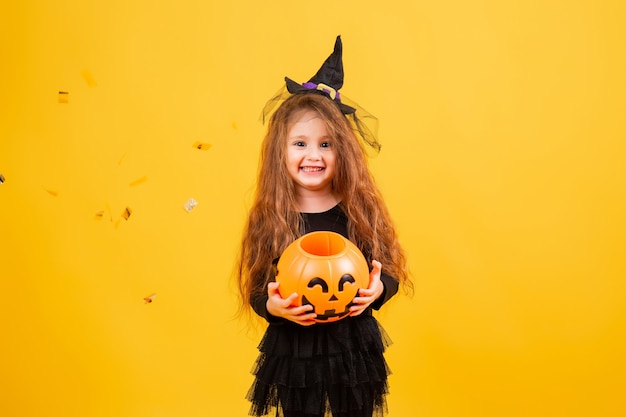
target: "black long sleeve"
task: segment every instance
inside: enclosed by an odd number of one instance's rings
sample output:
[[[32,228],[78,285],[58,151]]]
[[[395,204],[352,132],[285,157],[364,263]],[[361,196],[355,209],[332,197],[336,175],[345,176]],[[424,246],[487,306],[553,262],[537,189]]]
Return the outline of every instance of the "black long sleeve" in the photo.
[[[380,297],[371,304],[371,307],[376,310],[378,310],[390,299],[398,292],[399,284],[398,280],[384,273],[381,273],[381,280],[383,284],[384,288],[383,292]]]

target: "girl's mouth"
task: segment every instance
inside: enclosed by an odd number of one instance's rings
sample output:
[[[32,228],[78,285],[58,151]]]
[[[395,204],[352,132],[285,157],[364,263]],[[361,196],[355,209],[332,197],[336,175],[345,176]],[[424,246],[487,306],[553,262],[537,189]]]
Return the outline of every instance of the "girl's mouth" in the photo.
[[[324,168],[322,167],[317,167],[303,166],[305,167],[301,167],[300,169],[305,172],[318,172],[324,170]]]

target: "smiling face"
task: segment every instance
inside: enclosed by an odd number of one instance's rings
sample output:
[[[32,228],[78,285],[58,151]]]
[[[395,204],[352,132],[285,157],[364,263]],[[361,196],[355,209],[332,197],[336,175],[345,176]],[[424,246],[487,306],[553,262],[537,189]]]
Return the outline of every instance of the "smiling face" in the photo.
[[[336,153],[333,147],[333,139],[329,136],[325,122],[314,110],[305,110],[296,115],[287,135],[287,147],[286,158],[287,170],[294,183],[297,196],[311,196],[332,194],[332,181],[335,174]]]

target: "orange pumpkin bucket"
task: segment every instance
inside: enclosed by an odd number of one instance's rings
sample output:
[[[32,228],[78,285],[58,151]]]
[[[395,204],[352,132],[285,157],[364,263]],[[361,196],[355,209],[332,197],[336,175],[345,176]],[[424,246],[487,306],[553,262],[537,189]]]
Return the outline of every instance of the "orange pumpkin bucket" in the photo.
[[[279,290],[282,297],[286,298],[294,292],[298,293],[297,305],[312,305],[317,316],[315,320],[319,322],[333,322],[348,316],[350,307],[354,298],[358,293],[358,289],[369,287],[369,270],[367,262],[358,247],[338,233],[327,231],[310,232],[296,240],[288,246],[282,254],[277,265],[276,281],[280,283]]]

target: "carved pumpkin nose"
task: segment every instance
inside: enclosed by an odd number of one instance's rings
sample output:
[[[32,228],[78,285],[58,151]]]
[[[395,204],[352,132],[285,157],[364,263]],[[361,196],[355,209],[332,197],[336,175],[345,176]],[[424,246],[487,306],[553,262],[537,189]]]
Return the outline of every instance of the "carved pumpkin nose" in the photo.
[[[329,301],[336,301],[339,299],[333,294],[329,299]]]

